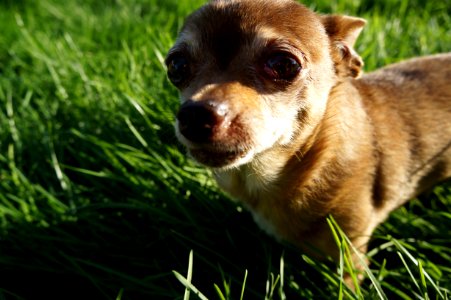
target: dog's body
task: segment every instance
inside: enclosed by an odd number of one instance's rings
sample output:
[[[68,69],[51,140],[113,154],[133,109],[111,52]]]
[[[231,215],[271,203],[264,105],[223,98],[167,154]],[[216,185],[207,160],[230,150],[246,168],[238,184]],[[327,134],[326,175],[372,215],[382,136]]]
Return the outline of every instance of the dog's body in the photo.
[[[257,157],[249,164],[229,170],[216,172],[217,179],[221,187],[238,199],[243,199],[262,228],[278,237],[282,237],[302,247],[307,242],[321,249],[330,255],[336,254],[336,247],[324,218],[330,213],[354,242],[363,250],[374,228],[387,217],[390,212],[418,194],[451,175],[451,90],[444,77],[443,68],[448,67],[447,73],[451,72],[451,54],[413,60],[392,66],[367,75],[360,79],[341,82],[332,89],[323,119],[310,141],[299,148],[274,148]]]
[[[357,79],[362,66],[361,58],[351,49],[366,21],[357,18],[334,16],[319,16],[291,0],[264,1],[258,0],[219,0],[211,2],[189,17],[176,44],[167,57],[169,78],[181,89],[182,105],[177,117],[177,135],[195,159],[212,168],[220,186],[248,207],[261,227],[275,236],[305,249],[312,246],[336,258],[338,251],[326,221],[327,215],[332,215],[354,244],[364,251],[373,229],[384,220],[392,210],[426,189],[451,175],[451,54],[446,54],[416,59],[387,67]]]

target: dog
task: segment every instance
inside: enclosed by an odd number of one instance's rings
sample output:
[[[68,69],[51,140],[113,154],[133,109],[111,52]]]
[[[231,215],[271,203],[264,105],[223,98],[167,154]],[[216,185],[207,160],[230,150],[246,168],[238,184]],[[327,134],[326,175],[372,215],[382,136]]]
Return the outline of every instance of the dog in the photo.
[[[408,60],[362,75],[363,61],[352,47],[366,23],[364,19],[349,16],[319,15],[293,0],[212,0],[188,17],[166,59],[168,78],[181,92],[181,105],[176,117],[176,135],[194,160],[212,169],[219,186],[249,209],[257,223],[269,234],[311,253],[320,252],[338,261],[339,251],[327,221],[327,216],[332,216],[356,248],[364,254],[373,230],[395,209],[422,192],[451,177],[451,54],[441,54]]]

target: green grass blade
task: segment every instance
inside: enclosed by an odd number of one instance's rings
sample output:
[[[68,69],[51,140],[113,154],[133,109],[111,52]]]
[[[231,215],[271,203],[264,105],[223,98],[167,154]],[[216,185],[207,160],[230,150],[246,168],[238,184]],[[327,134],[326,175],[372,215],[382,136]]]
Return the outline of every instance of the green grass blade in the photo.
[[[184,300],[189,300],[190,296],[190,293],[193,292],[199,299],[204,300],[208,300],[208,298],[201,293],[192,283],[193,267],[193,251],[191,250],[190,252],[189,259],[187,276],[186,278],[182,275],[176,271],[173,271],[173,273],[176,277],[185,287]]]
[[[248,270],[245,270],[245,273],[242,285],[240,300],[243,300],[244,298],[244,294],[246,286],[246,283],[248,274]]]

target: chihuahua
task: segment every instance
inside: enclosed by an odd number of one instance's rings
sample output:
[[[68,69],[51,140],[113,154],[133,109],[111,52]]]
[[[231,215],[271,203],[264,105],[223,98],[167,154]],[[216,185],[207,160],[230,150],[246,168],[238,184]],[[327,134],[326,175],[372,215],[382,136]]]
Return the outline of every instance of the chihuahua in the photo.
[[[358,249],[365,254],[372,231],[395,209],[420,193],[451,176],[451,53],[413,59],[386,67],[362,76],[363,61],[352,47],[367,21],[361,18],[333,15],[319,15],[293,0],[212,0],[188,17],[175,44],[166,57],[168,78],[181,92],[181,106],[176,117],[176,135],[194,160],[212,169],[219,186],[250,210],[255,220],[266,232],[309,252],[318,252],[339,259],[339,251],[327,221],[330,214]]]

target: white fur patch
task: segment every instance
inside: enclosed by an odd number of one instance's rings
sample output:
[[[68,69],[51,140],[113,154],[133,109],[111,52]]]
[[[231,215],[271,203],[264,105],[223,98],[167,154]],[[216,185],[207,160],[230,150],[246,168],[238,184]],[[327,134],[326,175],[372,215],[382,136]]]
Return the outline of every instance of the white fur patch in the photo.
[[[272,223],[266,218],[257,212],[253,211],[254,210],[249,209],[252,215],[255,222],[264,232],[280,241],[280,237],[277,232],[276,229]]]

